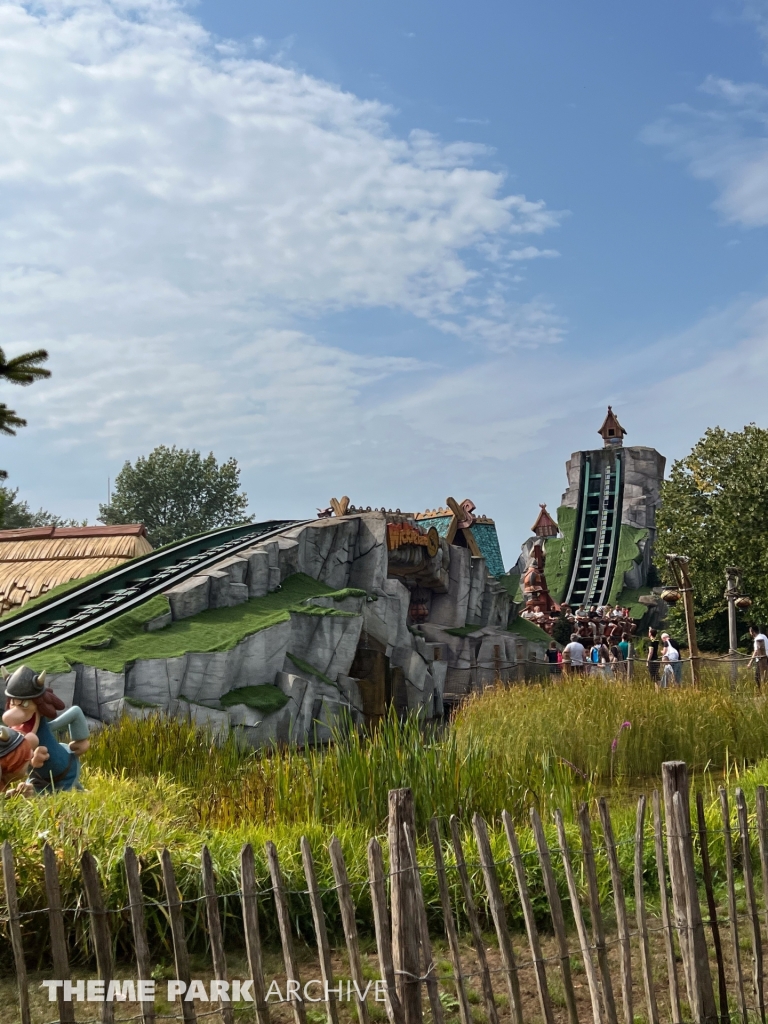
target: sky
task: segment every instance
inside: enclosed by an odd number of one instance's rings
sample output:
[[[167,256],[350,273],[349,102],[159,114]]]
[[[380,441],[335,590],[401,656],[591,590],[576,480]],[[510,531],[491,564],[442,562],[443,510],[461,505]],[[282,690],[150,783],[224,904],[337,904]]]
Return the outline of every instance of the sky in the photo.
[[[346,493],[355,505],[422,510],[469,497],[497,522],[506,564],[512,565],[542,502],[555,509],[566,484],[564,463],[572,451],[592,447],[609,402],[628,432],[626,443],[655,446],[671,461],[684,455],[708,427],[764,426],[768,364],[768,0],[646,0],[642,3],[495,0],[323,1],[40,0],[35,3],[0,2],[0,343],[8,355],[45,346],[53,377],[24,390],[4,385],[1,399],[29,421],[15,438],[0,438],[0,464],[30,505],[93,522],[121,465],[163,443],[237,458],[254,517],[306,517]]]

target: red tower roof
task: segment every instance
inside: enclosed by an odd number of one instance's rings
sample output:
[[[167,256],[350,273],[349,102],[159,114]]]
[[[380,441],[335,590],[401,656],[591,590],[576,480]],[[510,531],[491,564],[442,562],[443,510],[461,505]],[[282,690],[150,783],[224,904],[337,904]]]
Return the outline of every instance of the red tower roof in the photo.
[[[558,525],[549,514],[546,509],[546,504],[540,504],[540,512],[534,524],[531,529],[534,535],[538,537],[553,537],[557,535],[558,531]]]

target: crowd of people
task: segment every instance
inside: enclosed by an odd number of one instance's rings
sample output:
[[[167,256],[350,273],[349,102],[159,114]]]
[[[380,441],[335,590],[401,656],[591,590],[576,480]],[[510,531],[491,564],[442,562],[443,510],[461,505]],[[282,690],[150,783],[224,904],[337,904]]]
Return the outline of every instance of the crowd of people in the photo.
[[[569,643],[560,651],[556,641],[552,641],[546,654],[553,673],[563,672],[568,675],[600,674],[627,677],[632,649],[633,637],[630,632],[622,632],[619,639],[611,632],[605,631],[601,634],[596,631],[588,633],[573,631]],[[682,666],[679,644],[666,631],[659,636],[656,629],[649,628],[645,661],[651,679],[662,688],[682,683]]]
[[[563,604],[549,612],[544,611],[539,603],[521,612],[521,617],[533,622],[551,635],[558,618],[566,620],[570,627],[571,632],[578,634],[582,639],[590,641],[590,646],[598,637],[609,642],[619,641],[625,632],[631,636],[636,632],[637,626],[630,614],[629,608],[607,604],[602,606],[594,605],[590,606],[582,605],[574,609],[569,604]]]

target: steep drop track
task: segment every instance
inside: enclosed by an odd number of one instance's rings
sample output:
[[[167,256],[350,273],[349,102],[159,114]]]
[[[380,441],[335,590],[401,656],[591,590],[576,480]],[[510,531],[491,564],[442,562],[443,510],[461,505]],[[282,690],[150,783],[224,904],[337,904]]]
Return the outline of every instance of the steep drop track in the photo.
[[[57,598],[19,614],[0,626],[0,665],[10,664],[72,638],[108,621],[232,555],[308,521],[267,521],[267,522],[228,527],[170,545],[129,562],[95,580],[83,583]]]

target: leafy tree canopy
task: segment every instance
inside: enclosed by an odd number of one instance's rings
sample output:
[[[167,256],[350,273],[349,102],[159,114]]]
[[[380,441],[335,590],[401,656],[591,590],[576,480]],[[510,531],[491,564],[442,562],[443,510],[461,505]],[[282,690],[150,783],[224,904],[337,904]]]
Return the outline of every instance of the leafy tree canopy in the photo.
[[[199,452],[160,445],[145,457],[139,457],[133,465],[127,460],[116,479],[110,505],[100,505],[99,521],[107,524],[142,523],[146,526],[150,542],[156,547],[216,528],[247,521],[248,496],[240,491],[240,471],[235,459],[231,458],[219,466],[212,452],[204,459]]]
[[[62,518],[41,508],[36,512],[32,511],[28,502],[18,499],[18,489],[13,490],[6,486],[0,485],[0,525],[2,529],[21,529],[48,526],[85,526],[88,522]]]
[[[719,428],[709,429],[687,456],[675,462],[661,492],[662,501],[657,523],[656,562],[667,582],[673,582],[664,558],[668,552],[689,556],[699,639],[703,647],[727,650],[727,605],[724,595],[726,566],[735,565],[742,569],[744,586],[754,603],[740,623],[740,631],[749,623],[768,624],[768,431],[750,423],[742,431],[729,432]],[[674,625],[682,612],[678,607],[672,615]]]

